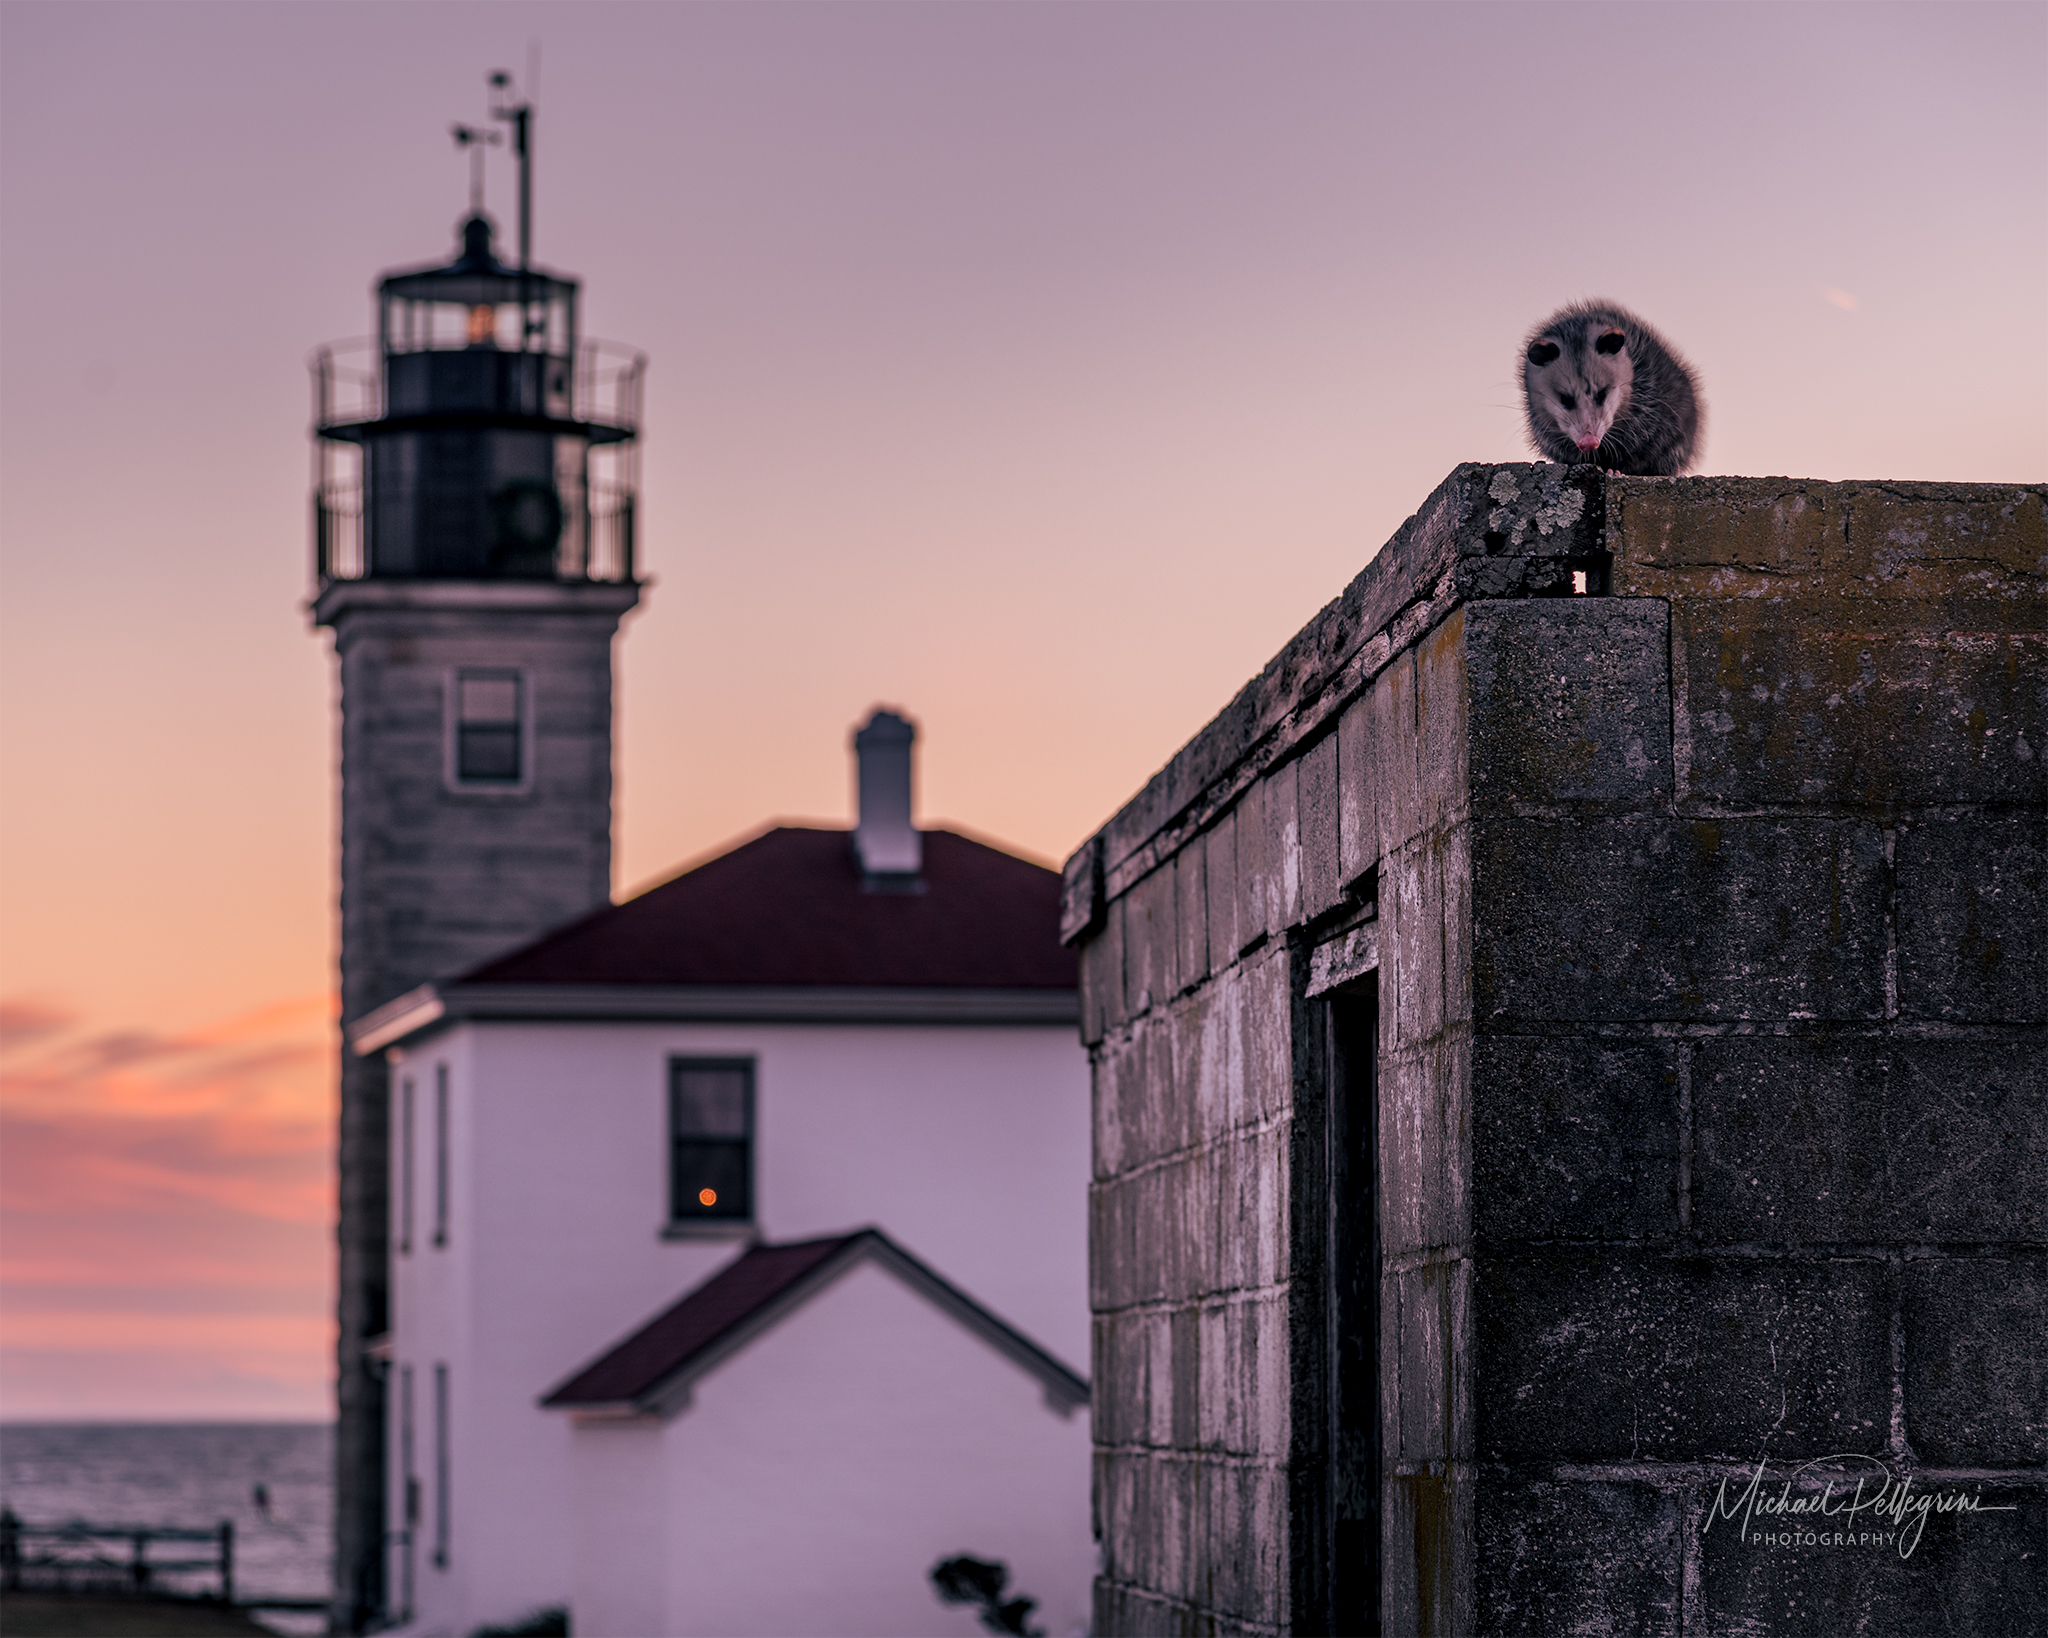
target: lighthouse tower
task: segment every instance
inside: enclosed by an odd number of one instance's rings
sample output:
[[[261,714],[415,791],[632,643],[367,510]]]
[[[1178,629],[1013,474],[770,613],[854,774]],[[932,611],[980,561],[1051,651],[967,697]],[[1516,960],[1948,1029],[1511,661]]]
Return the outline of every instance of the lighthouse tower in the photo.
[[[340,982],[343,1024],[340,1124],[336,1627],[362,1631],[385,1613],[384,1542],[412,1521],[385,1517],[383,1339],[389,1275],[388,1099],[384,1058],[351,1048],[365,1018],[419,986],[460,971],[607,901],[610,892],[612,645],[621,618],[639,599],[634,560],[635,445],[642,357],[580,336],[577,281],[530,265],[529,108],[506,109],[522,164],[519,262],[501,260],[491,221],[477,209],[461,225],[450,261],[387,274],[376,287],[376,337],[315,352],[314,624],[332,631],[340,672],[341,752]]]

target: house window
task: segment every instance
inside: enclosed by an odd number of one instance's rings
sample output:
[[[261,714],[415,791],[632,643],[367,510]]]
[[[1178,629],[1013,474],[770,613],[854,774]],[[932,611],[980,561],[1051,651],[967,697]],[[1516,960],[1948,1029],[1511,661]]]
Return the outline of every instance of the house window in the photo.
[[[449,1368],[444,1362],[434,1365],[434,1485],[433,1564],[444,1570],[448,1565],[451,1534],[451,1448]]]
[[[517,671],[460,670],[454,677],[454,779],[459,786],[518,786],[525,780],[527,703],[525,681]]]
[[[434,1216],[433,1245],[444,1248],[448,1240],[450,1208],[450,1092],[448,1067],[440,1063],[435,1070],[434,1146]]]
[[[752,1139],[754,1104],[754,1063],[747,1059],[677,1059],[670,1064],[670,1217],[673,1222],[746,1220],[752,1217]]]
[[[399,1173],[399,1218],[398,1249],[401,1255],[409,1255],[412,1249],[415,1187],[415,1083],[410,1075],[401,1080],[399,1139],[400,1156]]]

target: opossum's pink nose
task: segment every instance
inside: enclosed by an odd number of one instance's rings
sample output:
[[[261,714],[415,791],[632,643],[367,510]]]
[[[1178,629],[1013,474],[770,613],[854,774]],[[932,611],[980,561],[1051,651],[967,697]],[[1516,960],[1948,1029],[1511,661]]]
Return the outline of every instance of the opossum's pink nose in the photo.
[[[1598,447],[1599,441],[1598,437],[1581,437],[1575,440],[1577,448],[1584,452],[1593,450]]]

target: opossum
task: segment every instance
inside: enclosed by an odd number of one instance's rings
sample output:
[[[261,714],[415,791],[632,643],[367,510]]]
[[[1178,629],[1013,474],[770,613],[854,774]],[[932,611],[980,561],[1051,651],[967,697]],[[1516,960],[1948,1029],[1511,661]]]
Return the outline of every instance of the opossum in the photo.
[[[1567,305],[1531,333],[1522,350],[1528,435],[1533,446],[1544,458],[1561,463],[1593,463],[1620,474],[1675,477],[1692,465],[1699,451],[1703,414],[1697,377],[1686,361],[1647,324],[1613,302],[1592,301]]]

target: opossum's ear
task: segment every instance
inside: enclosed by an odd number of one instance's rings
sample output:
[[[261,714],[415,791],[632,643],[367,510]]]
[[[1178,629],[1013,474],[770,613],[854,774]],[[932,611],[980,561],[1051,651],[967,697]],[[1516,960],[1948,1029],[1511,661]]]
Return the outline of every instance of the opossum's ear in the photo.
[[[1528,362],[1537,366],[1545,365],[1557,358],[1561,350],[1558,344],[1546,338],[1532,343],[1527,352]]]
[[[1620,328],[1610,328],[1603,333],[1595,343],[1595,351],[1604,355],[1612,355],[1618,353],[1623,349],[1626,339],[1625,334]]]

